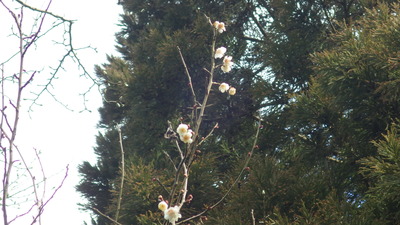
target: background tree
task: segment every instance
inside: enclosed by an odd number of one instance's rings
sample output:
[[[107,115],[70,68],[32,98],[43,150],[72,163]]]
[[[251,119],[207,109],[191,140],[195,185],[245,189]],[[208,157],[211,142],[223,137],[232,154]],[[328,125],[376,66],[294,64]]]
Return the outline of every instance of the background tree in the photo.
[[[203,96],[205,89],[207,72],[203,69],[209,67],[211,36],[210,26],[205,14],[214,20],[224,20],[233,15],[241,15],[243,21],[247,18],[241,8],[242,1],[232,1],[224,7],[219,7],[219,3],[206,4],[202,2],[154,1],[125,1],[123,5],[125,12],[122,23],[124,27],[117,37],[122,58],[110,57],[109,63],[97,68],[98,76],[103,79],[106,87],[104,107],[100,110],[102,117],[101,126],[106,129],[106,133],[111,132],[117,124],[122,124],[126,157],[138,167],[152,165],[159,171],[154,174],[161,176],[163,168],[170,164],[164,153],[174,147],[167,141],[162,139],[167,127],[167,121],[171,120],[174,124],[188,120],[190,111],[187,107],[192,105],[191,92],[177,47],[180,47],[192,77],[193,86],[201,87],[195,90],[197,96]],[[241,65],[240,57],[244,54],[246,41],[235,38],[234,32],[242,32],[241,22],[232,20],[227,26],[231,34],[223,36],[221,42],[234,43],[230,49],[229,55],[235,55],[236,69],[229,75],[220,74],[221,78],[240,89],[234,99],[215,98],[204,119],[205,129],[212,128],[217,121],[224,128],[216,131],[210,143],[201,150],[206,157],[228,159],[233,153],[242,154],[231,147],[232,143],[254,135],[253,127],[245,124],[251,124],[253,120],[253,113],[257,108],[251,90],[254,75],[247,64]],[[80,169],[84,178],[78,186],[78,190],[88,197],[101,193],[103,187],[94,181],[107,179],[110,184],[118,181],[101,173],[91,173],[92,170],[96,171],[99,165],[92,166],[85,162]],[[213,180],[196,181],[201,184],[198,190],[192,189],[194,193],[198,192],[197,201],[193,203],[194,212],[203,208],[202,200],[211,201],[221,195],[215,189],[215,181],[219,176],[220,170],[213,170]],[[117,155],[114,148],[98,146],[95,151],[107,155]],[[146,203],[148,208],[140,208],[143,213],[154,208],[158,196],[154,196],[147,200],[154,205]],[[114,165],[114,160],[100,155],[98,164]],[[211,165],[197,166],[199,160],[193,167],[198,169],[198,179],[204,179],[200,172]],[[106,165],[107,174],[118,174],[118,168]],[[120,222],[139,223],[137,218],[121,218]],[[217,141],[228,132],[232,133],[224,144]],[[93,207],[99,197],[89,198],[91,203],[86,207]],[[222,171],[230,165],[228,161],[218,165]],[[138,209],[139,202],[134,201],[130,207]],[[215,196],[207,197],[207,190],[214,192]],[[116,138],[109,142],[118,147]],[[105,223],[104,218],[99,218],[99,224]],[[150,186],[144,186],[143,189],[152,190]],[[84,187],[97,187],[97,190],[89,189]],[[103,206],[110,209],[110,215],[114,208]],[[247,133],[242,130],[252,130]],[[225,146],[222,152],[220,146]],[[154,190],[153,195],[159,193]],[[234,138],[241,136],[245,138]]]
[[[394,224],[398,223],[393,202],[382,200],[381,205],[377,204],[372,196],[379,195],[378,187],[387,186],[386,196],[397,195],[393,189],[396,185],[377,178],[378,174],[385,173],[395,182],[400,179],[392,172],[376,168],[373,163],[382,162],[381,157],[385,157],[385,164],[377,168],[393,168],[393,159],[387,158],[388,152],[396,152],[396,134],[392,130],[390,140],[380,142],[381,135],[390,124],[399,117],[397,87],[392,86],[398,81],[397,69],[398,35],[397,5],[379,4],[376,9],[369,10],[354,25],[344,24],[339,33],[332,34],[332,48],[313,54],[313,72],[309,88],[292,97],[291,102],[287,108],[289,124],[286,128],[291,136],[275,156],[266,156],[279,159],[279,166],[270,161],[255,162],[253,175],[237,194],[242,201],[232,199],[228,206],[247,209],[254,207],[257,218],[265,217],[266,222],[282,224]],[[231,215],[229,210],[221,209],[220,219],[216,220],[220,224],[232,217],[231,223],[239,223],[236,221],[251,221],[250,212],[243,215]],[[268,199],[264,205],[268,206],[273,203],[271,208],[256,210],[264,198]],[[261,176],[258,168],[266,167],[266,162],[269,167],[260,171],[269,171],[266,176]],[[280,185],[273,178],[280,177],[286,185]],[[271,198],[278,195],[281,202],[275,204]],[[243,203],[243,199],[255,199],[254,203]],[[266,190],[266,197],[262,197],[262,190]],[[274,193],[275,187],[281,187]],[[279,175],[285,172],[290,175]],[[274,180],[276,185],[270,185]]]
[[[373,207],[363,203],[373,180],[360,174],[360,160],[377,154],[377,148],[370,141],[377,141],[390,122],[398,117],[397,84],[398,42],[396,10],[397,6],[378,5],[375,1],[193,1],[132,1],[124,1],[123,30],[117,36],[122,58],[110,57],[109,62],[96,70],[105,83],[106,102],[100,111],[102,115],[101,126],[111,133],[117,124],[122,124],[127,157],[138,172],[149,167],[154,168],[150,174],[162,180],[172,176],[162,169],[169,166],[163,151],[172,150],[168,141],[161,141],[169,119],[174,124],[187,122],[191,95],[176,46],[182,50],[195,87],[204,86],[210,48],[203,43],[210,43],[208,27],[204,14],[215,20],[227,21],[229,32],[221,40],[237,59],[233,74],[220,74],[221,78],[240,88],[238,95],[227,100],[214,95],[205,119],[205,129],[210,129],[218,121],[220,126],[201,151],[194,173],[206,170],[211,175],[195,177],[192,182],[201,186],[192,189],[196,197],[187,213],[197,213],[210,200],[217,199],[230,182],[228,177],[233,177],[239,170],[241,160],[246,156],[256,111],[261,111],[264,122],[257,158],[250,166],[250,170],[241,180],[231,199],[211,213],[210,224],[232,224],[249,223],[253,220],[250,209],[254,209],[254,217],[265,222],[296,223],[295,218],[318,224],[375,222],[385,224],[384,216],[372,216],[367,213]],[[159,187],[148,181],[129,186],[125,193],[132,193],[132,189],[154,190],[147,193],[145,200],[134,200],[124,207],[140,215],[121,217],[121,223],[145,224],[155,222],[161,217],[153,215]],[[88,196],[96,196],[97,190],[82,190],[85,185],[102,188],[89,180],[83,180],[77,189]],[[106,177],[99,173],[96,178],[118,183],[118,167],[106,167],[109,173],[117,177]],[[116,165],[117,159],[104,158],[100,153],[99,163],[108,162],[104,165]],[[100,150],[107,155],[118,156],[114,146]],[[80,170],[85,178],[93,165]],[[140,180],[140,175],[132,173],[127,179]],[[204,88],[195,89],[196,96],[203,96]],[[111,198],[103,209],[113,210]],[[110,143],[116,147],[118,140],[114,138]],[[248,209],[246,213],[236,214],[240,209]],[[114,184],[109,191],[118,191]],[[209,158],[208,164],[200,159]]]

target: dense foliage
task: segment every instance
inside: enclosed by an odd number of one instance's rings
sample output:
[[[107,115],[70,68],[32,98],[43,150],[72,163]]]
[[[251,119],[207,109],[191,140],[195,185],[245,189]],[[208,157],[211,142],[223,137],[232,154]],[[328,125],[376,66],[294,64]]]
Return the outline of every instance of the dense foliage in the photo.
[[[245,1],[194,1],[126,0],[122,3],[125,13],[122,17],[122,30],[117,35],[120,57],[110,56],[107,63],[96,67],[96,73],[104,83],[104,104],[100,110],[101,120],[99,126],[105,131],[98,135],[95,151],[99,158],[96,166],[84,161],[79,169],[83,179],[76,188],[89,200],[83,207],[98,214],[96,209],[112,218],[115,214],[121,176],[121,155],[118,129],[122,130],[125,153],[125,182],[119,220],[120,224],[164,224],[162,213],[157,210],[158,195],[167,195],[174,175],[167,152],[173,156],[175,147],[164,136],[169,120],[175,126],[181,122],[188,122],[191,106],[191,92],[177,46],[180,48],[191,76],[197,97],[204,95],[207,73],[204,69],[210,66],[211,29],[207,18],[226,22],[227,30],[218,41],[218,45],[225,44],[235,59],[235,67],[229,75],[218,71],[218,78],[237,87],[237,95],[228,97],[212,92],[201,132],[209,131],[218,121],[219,127],[201,148],[193,164],[188,191],[195,197],[182,211],[183,219],[195,215],[219,200],[230,186],[240,170],[251,146],[255,131],[255,122],[259,116],[263,122],[258,146],[250,166],[228,197],[217,207],[207,212],[201,221],[207,224],[250,224],[255,221],[269,224],[400,224],[399,186],[400,180],[399,96],[400,90],[400,32],[399,5],[390,2],[325,0],[321,1],[301,0],[275,1],[271,0]],[[92,223],[101,225],[113,223],[105,217],[99,214]]]

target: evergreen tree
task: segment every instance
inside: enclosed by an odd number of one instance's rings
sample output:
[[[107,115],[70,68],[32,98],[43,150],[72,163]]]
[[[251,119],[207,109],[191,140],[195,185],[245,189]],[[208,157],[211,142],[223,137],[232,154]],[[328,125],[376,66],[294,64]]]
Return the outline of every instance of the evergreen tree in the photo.
[[[218,122],[221,127],[204,147],[202,156],[210,159],[206,161],[200,160],[193,162],[193,183],[190,191],[197,196],[187,213],[194,213],[203,210],[204,204],[218,198],[222,193],[215,188],[215,184],[221,180],[220,173],[229,168],[230,163],[211,163],[217,159],[230,159],[232,154],[232,146],[239,140],[250,137],[254,134],[253,129],[253,115],[259,103],[252,96],[252,89],[254,74],[247,64],[241,65],[241,58],[245,51],[247,43],[245,39],[238,39],[235,35],[244,31],[242,25],[247,18],[242,1],[218,2],[206,3],[202,1],[187,2],[173,1],[136,1],[132,0],[123,2],[125,13],[122,17],[123,30],[117,35],[121,58],[109,56],[108,63],[96,68],[97,75],[105,82],[105,100],[100,112],[102,116],[100,126],[105,128],[105,137],[109,133],[115,133],[115,127],[120,126],[123,133],[126,163],[135,166],[126,168],[127,180],[141,180],[125,186],[124,194],[132,194],[122,206],[121,212],[133,212],[139,214],[133,216],[128,213],[122,213],[119,221],[136,224],[144,224],[153,220],[150,214],[156,207],[157,196],[141,200],[143,192],[131,190],[134,189],[146,190],[146,193],[161,193],[155,184],[148,180],[144,181],[144,177],[150,177],[148,173],[134,174],[137,170],[141,171],[145,168],[154,167],[153,176],[161,182],[167,184],[172,174],[165,174],[164,168],[171,168],[170,163],[163,152],[172,152],[173,145],[163,138],[170,119],[175,124],[188,121],[190,109],[193,105],[191,98],[191,92],[177,46],[181,49],[188,69],[192,75],[192,82],[197,96],[204,96],[207,71],[203,70],[210,66],[212,32],[207,17],[217,20],[226,20],[231,34],[225,35],[218,44],[227,43],[230,55],[234,55],[237,65],[229,76],[218,71],[220,78],[239,88],[235,98],[228,99],[212,95],[213,100],[208,108],[204,118],[204,130],[208,130]],[[99,210],[113,218],[116,208],[114,207],[117,196],[110,197],[110,193],[119,192],[120,172],[118,166],[106,166],[119,164],[119,141],[117,136],[113,136],[108,145],[100,145],[95,149],[99,156],[98,164],[104,164],[105,173],[90,174],[100,165],[82,164],[80,171],[84,176],[77,189],[89,199],[88,209],[97,204],[102,188],[95,180],[104,180],[108,182],[107,195],[100,196],[109,200]],[[102,224],[108,220],[99,215],[97,223]],[[209,177],[203,171],[208,168],[218,168],[208,171]],[[214,193],[213,197],[207,197],[208,193]],[[252,132],[242,132],[250,129]],[[141,187],[134,187],[140,183]]]
[[[282,143],[276,150],[277,154],[269,154],[264,162],[255,161],[254,169],[242,187],[226,206],[215,213],[215,219],[209,224],[222,224],[228,220],[232,224],[250,223],[252,219],[249,209],[254,209],[256,218],[265,218],[264,222],[274,224],[396,224],[397,209],[395,203],[380,195],[383,187],[395,187],[398,177],[389,172],[392,182],[381,184],[382,180],[375,180],[382,171],[373,169],[373,163],[383,144],[375,145],[371,142],[379,140],[386,127],[399,116],[398,86],[395,85],[398,79],[398,61],[399,41],[398,5],[379,4],[377,9],[368,10],[364,16],[352,24],[346,24],[336,29],[341,31],[331,35],[329,49],[313,54],[312,60],[313,65],[309,88],[296,95],[291,95],[291,100],[285,110],[287,117],[285,128],[287,141]],[[238,215],[229,212],[247,208],[247,213]],[[384,196],[398,196],[393,188]],[[378,203],[368,196],[380,196],[382,201]],[[393,162],[389,158],[386,167],[392,167]],[[366,176],[361,176],[360,171],[368,171]],[[395,144],[397,140],[394,137],[390,143]],[[281,178],[280,182],[274,181],[275,177]],[[266,191],[266,196],[262,196],[262,190]],[[274,201],[276,195],[281,202]],[[259,207],[261,203],[265,205],[263,209]],[[264,197],[267,201],[261,202]]]
[[[96,67],[96,73],[104,82],[105,102],[100,110],[101,118],[99,126],[105,129],[105,134],[99,134],[98,145],[95,150],[99,157],[97,164],[82,163],[80,170],[83,178],[77,189],[89,200],[88,208],[96,208],[111,217],[115,215],[121,177],[119,140],[115,127],[121,127],[126,157],[126,184],[123,189],[124,197],[119,221],[124,224],[149,224],[160,223],[161,214],[156,210],[157,194],[167,194],[173,169],[165,152],[172,153],[173,145],[163,137],[170,120],[174,126],[182,122],[189,123],[193,105],[190,88],[177,46],[179,47],[191,75],[196,96],[204,96],[207,73],[204,69],[210,67],[211,35],[206,15],[213,20],[226,21],[229,31],[216,44],[226,46],[235,59],[236,66],[229,75],[220,72],[218,78],[238,88],[238,94],[233,98],[226,98],[212,92],[201,132],[211,130],[217,122],[221,125],[203,146],[192,167],[190,190],[196,198],[184,212],[185,216],[201,212],[206,204],[217,201],[233,182],[251,145],[256,111],[263,111],[264,124],[258,152],[248,171],[223,205],[211,212],[209,224],[239,224],[252,222],[251,208],[257,220],[282,224],[333,224],[337,223],[356,224],[386,224],[397,208],[383,198],[382,203],[367,198],[366,193],[379,196],[381,188],[376,182],[376,175],[360,175],[360,166],[368,167],[377,153],[377,146],[370,141],[377,141],[389,123],[398,117],[398,39],[398,7],[381,5],[377,10],[365,10],[377,6],[376,1],[262,1],[187,1],[127,0],[122,3],[125,13],[122,17],[122,30],[117,36],[121,57],[108,57],[108,63]],[[98,224],[112,223],[100,215],[97,219]],[[377,204],[385,204],[385,211],[374,211]],[[377,174],[376,171],[365,169],[365,174]],[[246,209],[245,213],[237,214],[241,209]]]
[[[360,161],[361,165],[361,173],[370,180],[370,187],[367,192],[366,198],[365,208],[367,212],[380,221],[385,222],[388,224],[398,224],[400,221],[400,211],[399,207],[400,197],[400,166],[399,161],[400,147],[399,124],[397,120],[397,123],[393,123],[384,136],[383,134],[383,139],[373,142],[373,143],[377,148],[378,154],[375,156],[371,156],[364,158]]]

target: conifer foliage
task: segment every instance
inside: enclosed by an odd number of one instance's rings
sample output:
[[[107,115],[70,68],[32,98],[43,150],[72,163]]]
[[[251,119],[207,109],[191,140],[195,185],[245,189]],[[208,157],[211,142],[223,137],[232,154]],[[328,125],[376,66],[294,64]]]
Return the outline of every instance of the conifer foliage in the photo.
[[[387,2],[378,4],[374,1],[263,1],[188,1],[126,0],[121,4],[125,11],[122,17],[122,30],[117,35],[118,47],[121,57],[109,56],[108,63],[96,67],[96,73],[104,81],[104,100],[99,127],[103,129],[97,138],[98,161],[94,166],[85,161],[79,168],[83,178],[77,188],[89,201],[83,207],[96,213],[94,224],[253,224],[400,224],[398,187],[400,179],[399,158],[399,65],[400,39],[399,4]],[[259,128],[258,145],[254,145],[255,132]]]

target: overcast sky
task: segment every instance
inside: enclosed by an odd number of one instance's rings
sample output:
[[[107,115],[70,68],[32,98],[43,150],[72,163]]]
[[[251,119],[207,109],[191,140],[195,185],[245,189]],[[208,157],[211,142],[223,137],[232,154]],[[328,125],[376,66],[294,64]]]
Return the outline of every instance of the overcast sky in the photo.
[[[85,108],[82,93],[86,92],[91,85],[91,80],[80,76],[82,72],[73,61],[69,60],[50,89],[57,101],[49,94],[44,94],[38,102],[41,105],[34,105],[32,110],[28,112],[31,101],[23,102],[23,109],[20,124],[20,131],[17,138],[17,143],[22,150],[32,153],[34,148],[41,152],[41,160],[48,179],[47,183],[46,198],[50,197],[53,190],[61,181],[65,174],[65,167],[69,165],[68,177],[63,186],[46,207],[42,219],[42,225],[81,225],[85,219],[90,225],[89,215],[79,212],[77,204],[83,201],[75,191],[75,187],[79,181],[77,166],[84,161],[97,162],[93,150],[97,131],[96,126],[99,120],[97,109],[101,106],[101,95],[95,87],[87,96],[85,104],[88,110],[81,111]],[[106,54],[117,54],[115,50],[115,33],[120,29],[117,25],[119,21],[122,10],[117,1],[103,0],[53,0],[49,10],[53,13],[75,21],[73,25],[73,43],[76,48],[90,46],[98,50],[86,49],[78,51],[78,55],[82,63],[92,76],[95,64],[106,63]],[[54,30],[36,46],[37,51],[27,55],[27,69],[38,71],[35,81],[37,85],[46,80],[50,72],[48,66],[54,67],[65,52],[61,47],[55,44],[51,40],[59,38],[60,31]],[[12,20],[0,4],[0,64],[13,53],[16,46],[15,39],[9,36]],[[44,8],[47,1],[28,0],[27,3],[38,8]],[[14,66],[11,61],[4,67],[5,73],[14,71]],[[26,221],[21,219],[12,224],[27,225]],[[28,26],[29,17],[25,16],[26,26]],[[38,163],[31,160],[34,167]],[[39,89],[31,89],[28,91],[34,91]],[[42,1],[46,3],[37,4]]]

